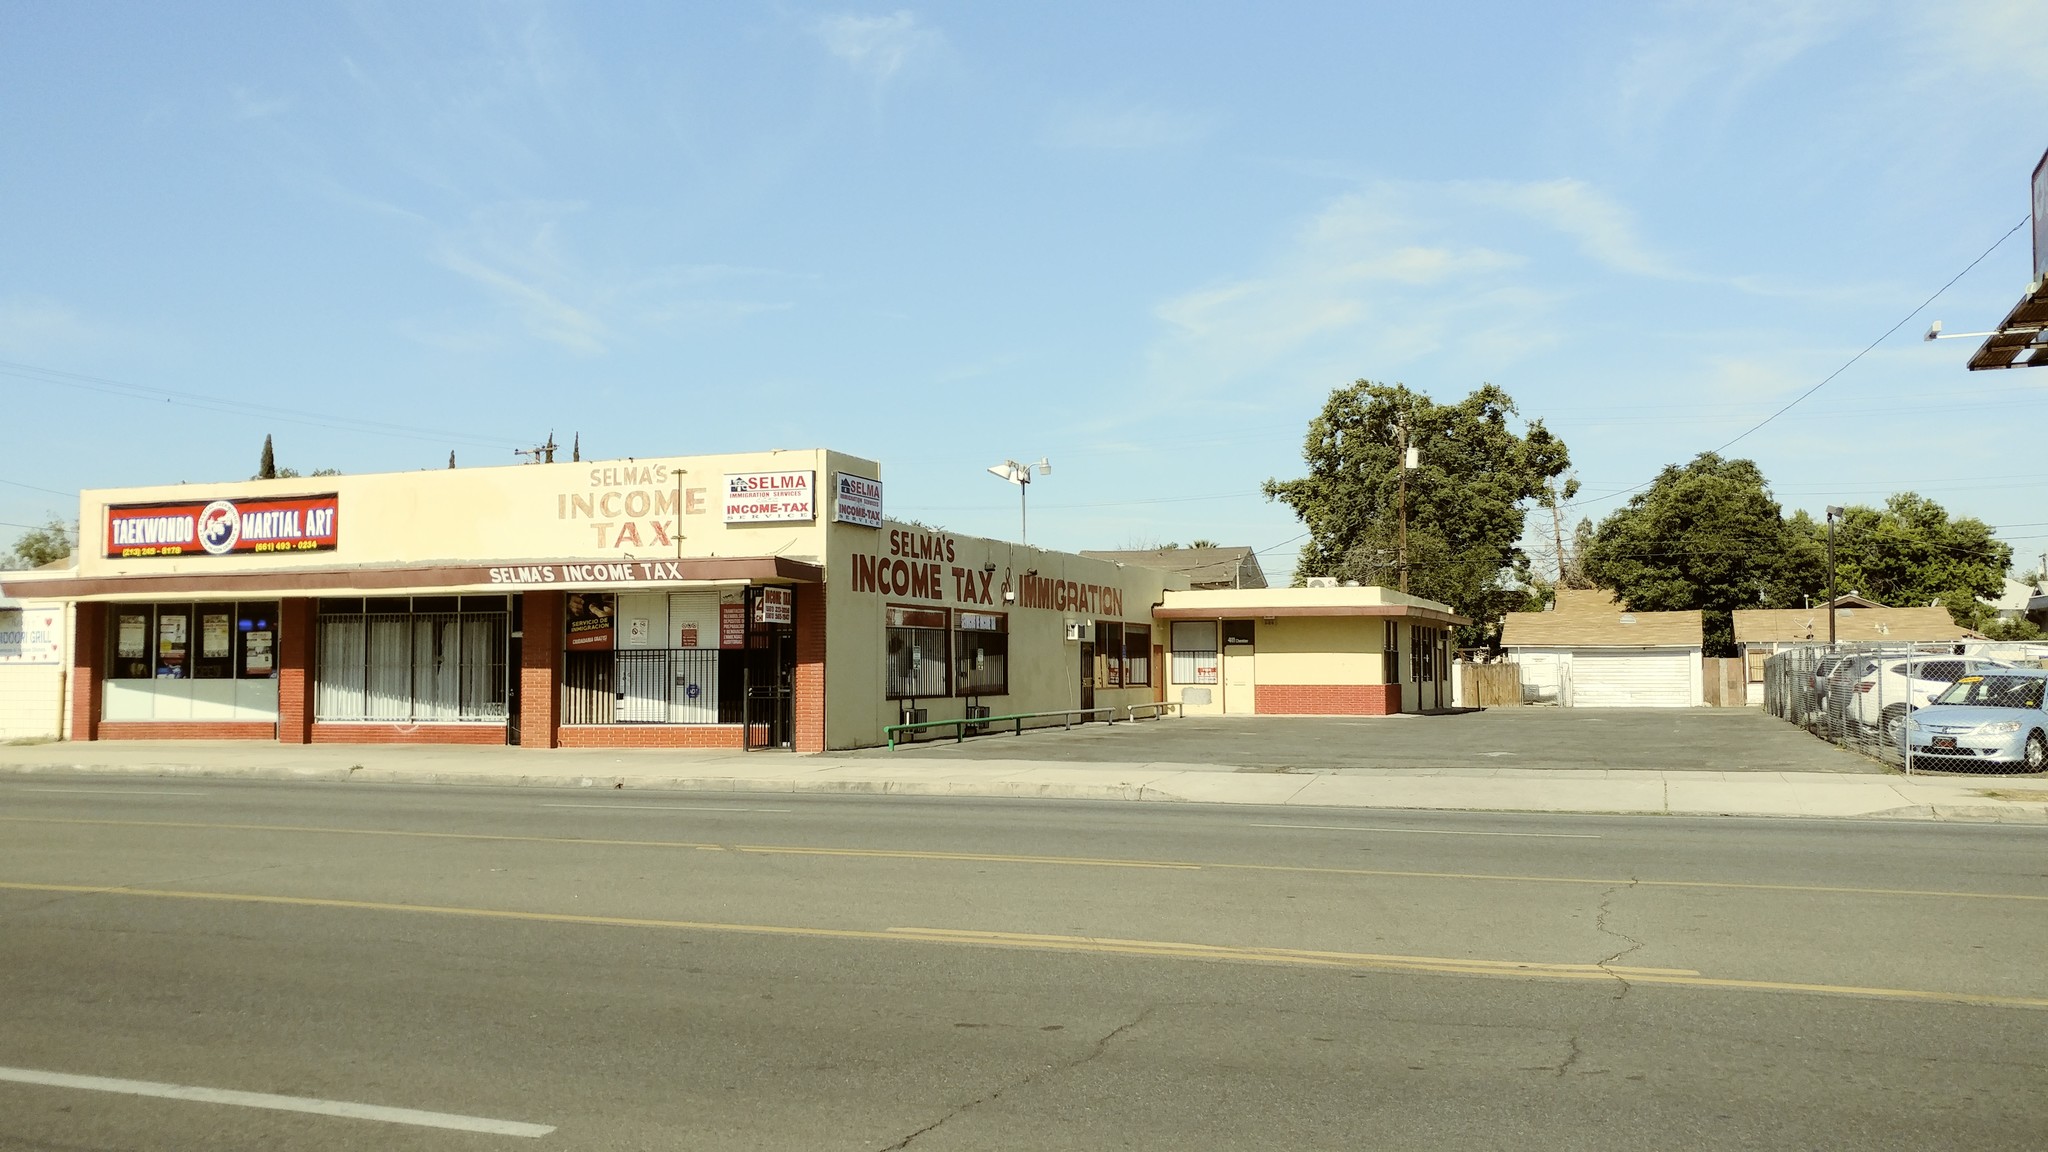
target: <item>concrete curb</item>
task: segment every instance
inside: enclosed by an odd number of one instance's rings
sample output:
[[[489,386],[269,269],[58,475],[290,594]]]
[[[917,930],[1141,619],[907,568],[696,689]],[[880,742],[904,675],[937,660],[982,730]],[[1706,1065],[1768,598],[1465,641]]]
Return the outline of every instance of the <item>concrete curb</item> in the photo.
[[[1486,784],[1486,778],[1410,777],[1388,779],[1386,788],[1370,788],[1373,777],[1356,777],[1361,785],[1337,794],[1300,787],[1298,778],[1207,772],[1135,772],[1136,780],[931,779],[831,776],[810,772],[763,776],[445,771],[428,768],[352,766],[212,766],[187,763],[68,763],[0,764],[0,777],[99,777],[292,781],[742,794],[809,794],[1040,800],[1072,800],[1390,810],[1907,820],[2048,826],[2048,803],[2010,801],[1963,803],[1912,803],[1859,810],[1850,794],[1830,797],[1832,804],[1763,804],[1701,795],[1674,809],[1666,795],[1660,803],[1626,802],[1631,789],[1569,789],[1570,794],[1522,802]]]

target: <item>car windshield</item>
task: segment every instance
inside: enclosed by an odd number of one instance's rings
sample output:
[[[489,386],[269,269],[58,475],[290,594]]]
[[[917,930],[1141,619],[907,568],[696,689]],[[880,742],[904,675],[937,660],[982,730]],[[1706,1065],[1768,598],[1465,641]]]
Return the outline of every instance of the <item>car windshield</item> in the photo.
[[[1961,678],[1935,698],[1932,703],[1946,705],[1970,705],[2001,708],[2036,709],[2041,707],[2046,679],[2036,676],[2004,675],[1974,675]]]

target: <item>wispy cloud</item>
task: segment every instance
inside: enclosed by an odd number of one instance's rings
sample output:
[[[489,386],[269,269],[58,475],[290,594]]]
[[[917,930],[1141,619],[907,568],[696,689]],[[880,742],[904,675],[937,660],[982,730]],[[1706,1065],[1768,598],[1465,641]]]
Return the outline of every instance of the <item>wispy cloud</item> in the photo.
[[[1567,178],[1538,182],[1466,182],[1454,186],[1455,191],[1476,204],[1503,209],[1528,218],[1576,240],[1587,256],[1613,270],[1644,276],[1664,278],[1686,278],[1667,257],[1650,249],[1639,236],[1633,213],[1606,194],[1580,180]]]
[[[890,80],[915,59],[941,50],[946,42],[941,32],[921,24],[911,11],[899,10],[884,16],[840,14],[819,17],[811,22],[809,29],[831,55],[845,62],[853,70],[881,84]]]
[[[1209,125],[1197,118],[1142,106],[1116,107],[1078,107],[1065,109],[1055,114],[1040,135],[1043,143],[1053,148],[1111,151],[1146,151],[1188,145],[1206,137]]]
[[[1615,98],[1609,106],[1621,136],[1636,137],[1657,132],[1679,106],[1705,100],[1725,115],[1759,83],[1834,36],[1869,6],[1859,0],[1674,0],[1654,10],[1655,29],[1637,38],[1617,70]]]
[[[49,299],[24,296],[0,297],[0,355],[25,360],[45,358],[57,352],[72,350],[103,335],[100,329],[86,321],[70,307]]]
[[[266,120],[281,116],[293,106],[289,97],[267,95],[250,88],[237,86],[230,89],[229,93],[234,117],[240,120]]]

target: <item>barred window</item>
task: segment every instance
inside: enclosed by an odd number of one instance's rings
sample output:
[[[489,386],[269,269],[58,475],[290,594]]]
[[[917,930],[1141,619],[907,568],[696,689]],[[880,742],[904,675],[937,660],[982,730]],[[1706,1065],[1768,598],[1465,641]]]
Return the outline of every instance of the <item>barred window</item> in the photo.
[[[323,600],[320,604],[314,718],[320,721],[503,723],[507,718],[509,607],[504,596],[426,596]]]
[[[885,673],[887,697],[891,699],[950,696],[949,622],[947,610],[900,607],[888,607],[885,611]]]
[[[955,618],[954,650],[956,657],[956,681],[958,694],[964,696],[1007,695],[1008,618],[1006,614],[960,611]]]

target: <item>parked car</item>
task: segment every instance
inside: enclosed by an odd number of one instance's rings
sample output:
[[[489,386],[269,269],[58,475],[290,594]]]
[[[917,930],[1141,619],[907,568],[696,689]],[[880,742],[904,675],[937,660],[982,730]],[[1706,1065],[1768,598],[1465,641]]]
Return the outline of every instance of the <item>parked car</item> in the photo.
[[[2028,669],[2004,668],[1961,676],[1924,710],[1916,712],[1902,728],[1913,757],[1957,765],[1995,767],[2036,773],[2048,770],[2048,671]]]
[[[1859,680],[1849,701],[1849,716],[1862,731],[1877,727],[1884,743],[1896,746],[1899,740],[1897,727],[1908,711],[1923,708],[1962,676],[2007,668],[2001,661],[1940,655],[1921,656],[1910,655],[1883,658],[1875,668]]]
[[[1856,693],[1856,686],[1863,678],[1876,670],[1880,662],[1880,656],[1859,653],[1845,656],[1831,668],[1824,688],[1823,701],[1826,734],[1829,738],[1841,740],[1849,738],[1852,733],[1850,710],[1850,702]]]

